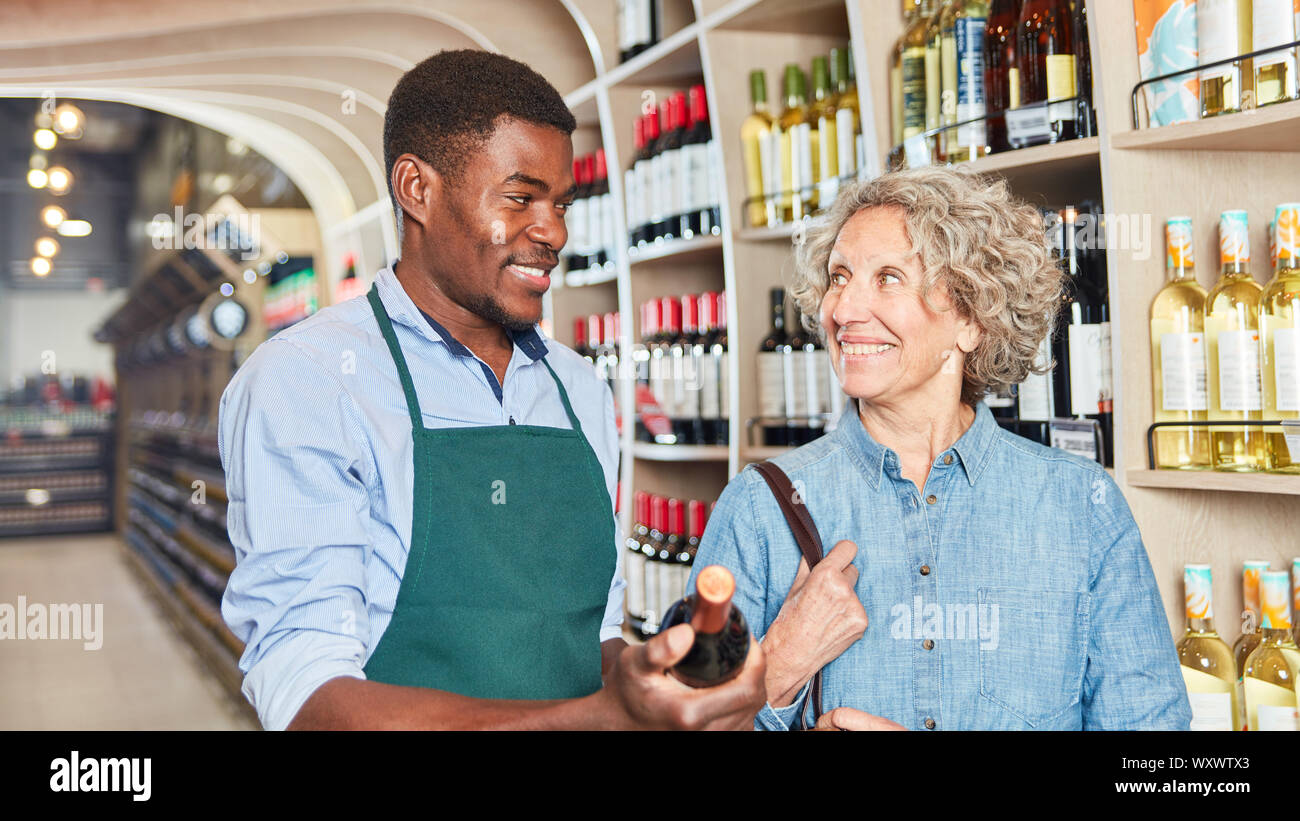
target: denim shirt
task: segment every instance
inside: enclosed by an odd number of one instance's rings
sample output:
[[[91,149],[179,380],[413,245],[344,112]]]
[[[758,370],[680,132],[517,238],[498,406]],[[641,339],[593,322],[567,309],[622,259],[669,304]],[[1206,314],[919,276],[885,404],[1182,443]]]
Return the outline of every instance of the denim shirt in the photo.
[[[826,553],[845,538],[856,543],[857,592],[870,621],[863,636],[823,669],[823,711],[845,706],[888,718],[910,729],[1063,730],[1092,729],[1189,729],[1191,712],[1165,612],[1139,530],[1117,485],[1098,464],[1003,431],[982,402],[969,429],[935,460],[922,491],[901,475],[899,455],[870,438],[850,401],[834,432],[773,460],[790,477],[816,525]],[[752,465],[728,483],[702,538],[688,590],[700,568],[721,563],[737,577],[737,603],[755,636],[764,636],[779,612],[797,572],[801,554],[773,494]],[[813,723],[807,684],[788,708],[765,706],[754,722],[758,729],[793,729]]]

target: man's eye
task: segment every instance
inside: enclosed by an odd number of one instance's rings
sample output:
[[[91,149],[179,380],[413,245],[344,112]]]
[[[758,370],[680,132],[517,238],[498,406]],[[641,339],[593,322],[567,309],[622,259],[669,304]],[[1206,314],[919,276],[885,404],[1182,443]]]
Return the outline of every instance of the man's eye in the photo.
[[[565,202],[557,203],[557,207],[566,213],[571,207],[573,203]]]
[[[522,205],[527,205],[531,199],[527,195],[507,195],[508,198]]]

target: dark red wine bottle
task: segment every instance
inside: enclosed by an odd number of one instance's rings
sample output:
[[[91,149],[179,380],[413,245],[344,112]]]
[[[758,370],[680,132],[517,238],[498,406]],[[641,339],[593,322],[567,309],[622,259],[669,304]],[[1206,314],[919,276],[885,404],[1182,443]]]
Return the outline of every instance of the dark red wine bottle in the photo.
[[[743,668],[748,653],[750,637],[746,621],[738,608],[731,606],[736,584],[733,575],[722,565],[713,565],[703,569],[697,577],[695,592],[670,605],[661,622],[660,632],[682,623],[690,623],[695,631],[695,641],[689,652],[671,671],[674,676],[687,685],[698,688],[715,686],[733,679]]]

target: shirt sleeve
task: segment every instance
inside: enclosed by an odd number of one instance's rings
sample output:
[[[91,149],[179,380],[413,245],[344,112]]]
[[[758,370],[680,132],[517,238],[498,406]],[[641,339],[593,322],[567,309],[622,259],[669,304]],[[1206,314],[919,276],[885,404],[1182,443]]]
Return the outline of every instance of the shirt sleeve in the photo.
[[[1083,690],[1083,729],[1110,730],[1189,730],[1191,711],[1166,615],[1152,569],[1135,520],[1115,481],[1098,468],[1088,491],[1094,537],[1090,565],[1091,625]]]
[[[616,554],[616,567],[611,583],[607,604],[600,632],[600,642],[622,638],[622,627],[624,619],[624,600],[626,584],[623,569],[623,537],[618,515],[614,513],[614,547]],[[612,390],[602,382],[604,434],[602,444],[606,458],[601,460],[612,505],[617,506],[618,476],[620,446]]]
[[[767,622],[769,549],[766,538],[756,526],[750,479],[761,482],[752,470],[746,469],[728,483],[719,499],[702,538],[687,586],[691,590],[701,569],[710,565],[721,565],[730,570],[737,581],[732,603],[743,613],[750,630],[761,639],[771,625]],[[790,730],[799,716],[809,689],[806,683],[791,705],[776,709],[768,702],[755,718],[755,728],[762,730]]]
[[[338,676],[362,677],[370,636],[365,588],[365,558],[370,542],[366,527],[370,505],[368,490],[378,480],[358,408],[336,377],[284,338],[265,342],[240,369],[223,394],[220,411],[219,445],[226,478],[228,531],[237,559],[222,601],[223,619],[246,647],[239,664],[245,675],[243,690],[266,729],[285,729],[315,688]]]

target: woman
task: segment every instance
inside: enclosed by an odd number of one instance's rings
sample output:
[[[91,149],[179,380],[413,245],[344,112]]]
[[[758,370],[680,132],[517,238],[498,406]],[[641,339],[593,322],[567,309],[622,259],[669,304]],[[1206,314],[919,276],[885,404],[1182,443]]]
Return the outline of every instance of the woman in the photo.
[[[986,392],[1024,381],[1055,315],[1064,283],[1049,253],[1041,214],[1010,196],[1005,185],[949,169],[931,168],[891,173],[846,189],[800,249],[793,295],[810,330],[821,330],[842,388],[851,399],[834,432],[774,460],[791,478],[830,553],[810,574],[771,490],[751,466],[728,484],[710,521],[694,566],[724,564],[738,577],[736,600],[766,652],[768,703],[755,720],[760,729],[793,729],[811,724],[808,681],[823,665],[823,728],[998,729],[1186,729],[1191,715],[1164,610],[1138,528],[1116,485],[1098,464],[1002,431],[981,399]]]

